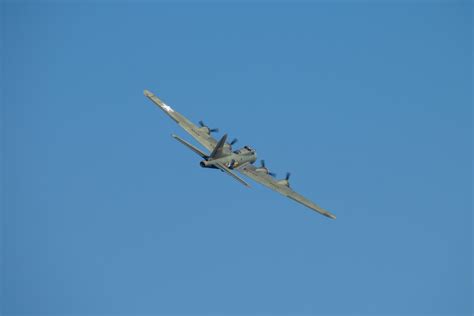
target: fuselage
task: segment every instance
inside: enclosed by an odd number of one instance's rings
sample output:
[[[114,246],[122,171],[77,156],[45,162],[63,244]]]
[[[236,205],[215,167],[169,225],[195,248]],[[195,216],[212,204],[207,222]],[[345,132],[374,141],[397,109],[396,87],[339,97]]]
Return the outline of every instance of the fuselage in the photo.
[[[256,151],[248,146],[244,146],[243,148],[234,151],[230,151],[228,155],[215,159],[207,159],[200,162],[200,166],[204,168],[216,168],[215,165],[218,164],[222,164],[231,169],[237,167],[246,163],[253,163],[257,160],[257,156]]]

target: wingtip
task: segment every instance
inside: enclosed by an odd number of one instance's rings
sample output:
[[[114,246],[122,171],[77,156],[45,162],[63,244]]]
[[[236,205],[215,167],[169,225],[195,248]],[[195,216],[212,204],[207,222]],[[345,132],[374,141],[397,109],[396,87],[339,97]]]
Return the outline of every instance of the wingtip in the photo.
[[[146,97],[150,97],[154,95],[150,92],[150,91],[145,89],[144,92],[143,92]]]

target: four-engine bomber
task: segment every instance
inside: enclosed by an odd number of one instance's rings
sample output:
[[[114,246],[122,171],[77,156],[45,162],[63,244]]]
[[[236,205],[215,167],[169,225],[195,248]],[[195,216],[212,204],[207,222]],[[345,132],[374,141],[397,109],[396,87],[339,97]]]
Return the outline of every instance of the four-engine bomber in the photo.
[[[312,202],[290,188],[290,173],[287,173],[285,178],[280,180],[275,179],[276,175],[267,168],[263,159],[258,167],[254,165],[257,159],[257,154],[255,150],[247,145],[234,151],[232,147],[237,142],[237,138],[227,143],[227,134],[223,135],[219,140],[214,139],[211,134],[219,130],[216,128],[210,128],[201,120],[198,127],[162,101],[152,93],[145,89],[144,94],[169,116],[173,120],[177,123],[211,153],[207,153],[183,139],[173,134],[173,137],[198,155],[202,158],[200,166],[204,168],[218,169],[226,173],[244,185],[249,186],[247,182],[237,175],[234,171],[236,171],[291,199],[308,207],[332,219],[336,218],[333,214]]]

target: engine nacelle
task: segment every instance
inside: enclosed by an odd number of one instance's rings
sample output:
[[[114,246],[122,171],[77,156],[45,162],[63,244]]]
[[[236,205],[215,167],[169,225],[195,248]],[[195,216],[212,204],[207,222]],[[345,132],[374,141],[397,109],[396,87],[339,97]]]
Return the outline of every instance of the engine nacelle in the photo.
[[[206,126],[198,128],[205,133],[207,133],[209,136],[211,133],[210,128]]]
[[[202,120],[200,121],[199,122],[200,127],[199,129],[209,135],[212,133],[217,132],[220,130],[217,128],[212,128],[208,127]]]

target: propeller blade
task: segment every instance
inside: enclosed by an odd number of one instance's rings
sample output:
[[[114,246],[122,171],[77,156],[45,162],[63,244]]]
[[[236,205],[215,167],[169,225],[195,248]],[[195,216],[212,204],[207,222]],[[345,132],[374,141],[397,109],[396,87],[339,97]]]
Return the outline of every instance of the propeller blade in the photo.
[[[201,127],[205,127],[206,126],[202,120],[198,122]]]
[[[238,140],[235,138],[231,141],[230,145],[235,145],[233,144],[237,143]]]
[[[290,177],[291,173],[289,172],[287,172],[285,180],[286,179],[288,181]]]
[[[264,168],[265,168],[265,160],[262,159],[261,162],[261,167]]]
[[[276,174],[272,172],[269,172],[268,174],[273,177],[276,177]]]
[[[214,128],[209,130],[211,134],[212,133],[215,132],[219,132],[219,129],[218,128]]]

